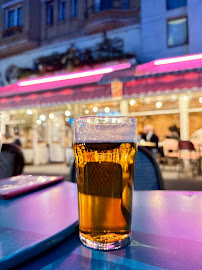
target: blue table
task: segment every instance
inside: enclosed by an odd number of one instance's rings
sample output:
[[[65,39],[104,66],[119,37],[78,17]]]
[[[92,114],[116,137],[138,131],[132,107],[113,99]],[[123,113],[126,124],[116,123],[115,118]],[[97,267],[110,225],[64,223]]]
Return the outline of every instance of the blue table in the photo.
[[[86,270],[91,269],[111,269],[115,270],[120,269],[124,270],[135,269],[181,269],[202,270],[202,192],[185,192],[163,191],[139,191],[134,193],[133,222],[133,231],[131,244],[122,249],[108,252],[104,252],[87,248],[80,243],[77,230],[63,241],[39,256],[24,264],[17,268],[22,270],[29,269],[69,269],[73,270],[84,269]]]
[[[0,200],[0,269],[7,269],[25,261],[41,253],[64,239],[78,229],[77,190],[76,184],[62,182],[55,185],[23,196],[8,200]]]

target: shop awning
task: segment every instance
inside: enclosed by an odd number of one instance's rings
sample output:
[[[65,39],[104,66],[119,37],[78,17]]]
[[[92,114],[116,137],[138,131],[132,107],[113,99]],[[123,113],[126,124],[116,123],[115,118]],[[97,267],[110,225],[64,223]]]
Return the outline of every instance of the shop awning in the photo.
[[[172,94],[173,93],[179,93],[189,91],[201,91],[202,87],[202,72],[198,71],[194,71],[192,72],[182,73],[176,74],[172,74],[150,77],[143,77],[137,78],[133,81],[127,82],[124,83],[124,87],[123,92],[125,97],[129,96],[148,95],[166,94],[168,93]]]
[[[135,77],[145,76],[158,75],[158,74],[171,73],[182,72],[190,70],[196,70],[201,71],[202,69],[202,54],[197,54],[193,55],[188,55],[176,57],[161,59],[156,60],[143,64],[137,66],[136,69],[135,73]]]
[[[87,86],[70,88],[66,88],[61,90],[48,91],[35,93],[27,93],[23,95],[18,95],[6,97],[0,97],[0,109],[3,110],[18,108],[34,107],[45,106],[51,106],[55,105],[62,104],[92,100],[107,98],[111,97],[111,85],[89,85]]]

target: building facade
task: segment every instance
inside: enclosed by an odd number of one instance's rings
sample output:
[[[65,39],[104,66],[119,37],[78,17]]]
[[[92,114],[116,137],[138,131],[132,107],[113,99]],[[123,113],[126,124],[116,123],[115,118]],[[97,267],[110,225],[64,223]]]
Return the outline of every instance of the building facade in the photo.
[[[15,84],[20,79],[19,74],[29,75],[31,79],[77,71],[77,61],[79,61],[79,70],[116,65],[123,61],[130,64],[136,63],[140,64],[157,59],[193,54],[201,52],[201,37],[197,31],[202,23],[200,15],[202,8],[202,3],[198,0],[90,0],[86,1],[80,0],[14,0],[10,1],[0,0],[0,85],[8,85],[0,89],[0,107],[3,117],[3,134],[11,140],[12,129],[17,126],[26,138],[24,152],[27,163],[63,162],[65,158],[65,149],[71,148],[72,142],[71,124],[74,117],[92,115],[125,115],[138,117],[138,132],[142,131],[145,124],[152,123],[161,141],[165,138],[168,126],[175,125],[181,128],[181,139],[188,140],[193,132],[200,127],[202,114],[201,75],[202,62],[200,58],[193,63],[191,58],[179,70],[172,66],[176,59],[170,59],[171,66],[162,64],[165,68],[163,72],[154,72],[157,68],[155,61],[146,64],[145,72],[138,74],[138,70],[144,70],[144,64],[124,71],[124,76],[119,70],[113,75],[90,78],[87,84],[79,78],[73,85],[62,83],[58,87],[57,82],[39,86],[27,87],[27,91]],[[113,89],[120,91],[122,95],[118,97],[113,96]],[[68,58],[71,65],[65,65]],[[183,63],[183,59],[179,57],[179,63]],[[127,82],[123,77],[130,78]]]
[[[103,0],[88,1],[74,0],[51,0],[53,1],[39,0],[34,1],[28,0],[18,0],[8,1],[0,0],[0,34],[0,70],[1,86],[15,81],[15,75],[19,69],[35,69],[36,62],[39,58],[58,53],[64,53],[73,45],[78,49],[86,49],[91,48],[101,42],[103,37],[103,32],[107,32],[107,37],[112,38],[118,38],[122,39],[125,53],[140,55],[140,0],[115,0],[111,1]],[[9,79],[8,77],[13,75],[13,78]]]

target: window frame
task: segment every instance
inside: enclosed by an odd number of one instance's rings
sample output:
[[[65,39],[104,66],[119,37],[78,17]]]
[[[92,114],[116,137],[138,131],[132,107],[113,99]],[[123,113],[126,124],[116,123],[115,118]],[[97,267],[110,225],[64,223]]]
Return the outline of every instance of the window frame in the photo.
[[[4,9],[4,15],[5,13],[4,20],[4,30],[7,30],[13,27],[18,27],[16,26],[22,27],[23,25],[23,8],[22,4],[14,6],[9,6]],[[12,12],[10,11],[14,11],[14,24],[13,26],[9,26],[9,12]],[[18,23],[18,9],[21,8],[22,10],[21,20],[22,22],[20,26]]]
[[[189,32],[188,23],[188,19],[187,15],[183,15],[183,16],[168,18],[166,21],[166,29],[167,37],[166,35],[167,39],[167,48],[174,48],[184,46],[189,44]],[[169,35],[169,23],[168,25],[169,21],[179,20],[177,19],[186,19],[187,35],[187,39],[186,43],[184,43],[176,45],[169,45],[168,41]]]

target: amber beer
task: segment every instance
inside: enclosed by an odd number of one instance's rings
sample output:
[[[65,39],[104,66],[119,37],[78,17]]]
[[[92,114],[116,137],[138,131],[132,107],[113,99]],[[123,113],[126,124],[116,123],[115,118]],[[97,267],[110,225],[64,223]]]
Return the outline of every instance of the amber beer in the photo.
[[[121,243],[121,246],[127,243],[130,239],[132,202],[132,198],[134,175],[134,164],[136,153],[136,144],[133,142],[93,142],[89,143],[75,143],[74,148],[77,170],[78,197],[79,207],[79,220],[80,238],[83,243],[94,248],[109,249],[111,243]],[[97,248],[96,243],[100,243]],[[119,247],[118,244],[115,248]]]

